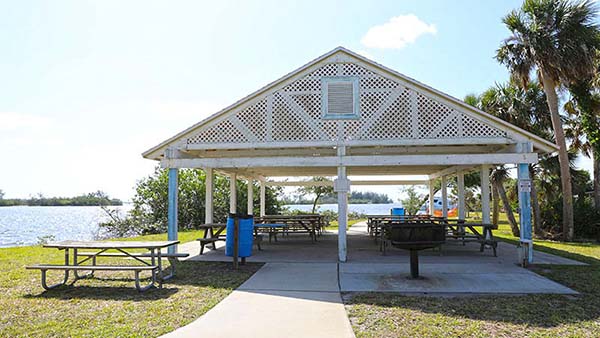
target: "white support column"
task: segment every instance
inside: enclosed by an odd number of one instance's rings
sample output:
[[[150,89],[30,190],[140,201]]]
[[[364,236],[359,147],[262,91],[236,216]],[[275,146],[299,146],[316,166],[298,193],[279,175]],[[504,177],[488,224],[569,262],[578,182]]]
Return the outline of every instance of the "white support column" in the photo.
[[[441,188],[442,208],[442,217],[447,218],[448,216],[448,204],[447,199],[448,201],[447,194],[447,176],[442,176],[441,179]]]
[[[254,180],[250,178],[247,181],[247,214],[249,215],[253,215],[254,213],[253,208],[254,210],[254,201],[253,188]]]
[[[237,176],[234,172],[234,174],[230,174],[230,213],[236,213],[237,199],[237,191],[236,186]]]
[[[167,235],[169,241],[173,241],[178,240],[178,168],[169,168],[168,173],[168,231]],[[177,246],[168,246],[168,253],[173,253],[177,252]]]
[[[435,192],[434,185],[434,180],[429,180],[429,214],[432,216],[434,216],[435,205],[434,202],[434,196]]]
[[[261,179],[260,182],[260,215],[261,217],[266,215],[266,186],[265,181]]]
[[[480,174],[481,178],[481,195],[482,217],[482,223],[491,223],[490,210],[490,165],[482,165]]]
[[[464,171],[460,170],[462,171],[458,171],[457,175],[458,195],[458,219],[460,219],[464,220],[466,217],[466,213],[465,192],[464,175]]]
[[[338,202],[338,254],[340,262],[345,262],[347,259],[347,241],[346,237],[347,225],[347,217],[348,199],[349,183],[346,172],[346,167],[342,166],[338,166],[338,174],[336,179],[334,182],[334,191],[337,192]],[[346,152],[345,146],[338,146],[337,153],[338,157],[341,159],[345,156]]]
[[[526,163],[518,163],[518,186],[520,217],[520,251],[519,253],[520,261],[523,265],[527,265],[533,263],[533,243],[532,234],[531,211],[531,186],[533,183],[530,178],[529,173],[529,165]]]
[[[213,186],[214,174],[212,168],[205,168],[206,181],[205,186],[206,190],[205,199],[205,223],[208,224],[213,223],[213,216],[214,212],[213,205]]]

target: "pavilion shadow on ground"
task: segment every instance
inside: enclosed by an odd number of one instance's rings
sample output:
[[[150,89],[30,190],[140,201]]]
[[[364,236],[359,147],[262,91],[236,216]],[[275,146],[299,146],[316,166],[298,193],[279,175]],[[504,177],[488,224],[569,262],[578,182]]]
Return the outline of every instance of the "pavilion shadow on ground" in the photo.
[[[494,257],[491,248],[480,252],[479,243],[462,243],[455,241],[449,241],[439,250],[425,250],[420,253],[421,280],[413,280],[406,278],[409,274],[409,253],[405,250],[390,248],[385,256],[379,251],[379,246],[373,238],[367,235],[364,225],[358,224],[348,230],[348,262],[339,264],[339,284],[341,292],[396,292],[412,294],[518,294],[541,293],[576,294],[577,292],[517,265],[518,258],[517,249],[514,245],[501,242],[498,246],[498,256]],[[263,243],[263,251],[254,250],[253,256],[248,258],[248,262],[285,263],[337,263],[337,233],[324,233],[315,244],[305,235],[291,235],[281,238],[277,242]],[[198,255],[199,246],[197,242],[180,245],[180,250],[191,254],[190,260],[231,262],[231,258],[225,256],[222,241],[217,250],[211,250],[202,255]],[[584,263],[541,252],[535,252],[536,264],[584,265]]]

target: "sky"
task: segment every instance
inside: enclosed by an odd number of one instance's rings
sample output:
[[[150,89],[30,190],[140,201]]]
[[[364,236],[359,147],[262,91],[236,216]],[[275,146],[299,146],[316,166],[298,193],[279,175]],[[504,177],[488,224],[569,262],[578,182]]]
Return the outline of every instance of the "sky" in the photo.
[[[111,1],[30,1],[0,1],[0,188],[8,198],[23,198],[41,193],[46,196],[70,196],[101,190],[114,197],[130,200],[136,181],[152,173],[157,163],[142,158],[142,152],[254,91],[338,46],[343,46],[457,98],[483,91],[495,83],[508,80],[508,72],[493,59],[495,51],[508,32],[501,22],[502,16],[520,5],[521,1],[435,1],[425,0],[407,1]],[[397,187],[368,189],[388,193],[395,199],[400,195]],[[590,161],[584,160],[579,165],[590,169]]]

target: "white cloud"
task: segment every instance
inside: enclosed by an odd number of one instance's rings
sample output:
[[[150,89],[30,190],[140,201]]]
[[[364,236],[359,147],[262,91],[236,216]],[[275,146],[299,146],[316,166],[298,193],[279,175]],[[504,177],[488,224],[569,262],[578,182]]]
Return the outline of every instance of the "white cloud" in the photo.
[[[368,48],[395,49],[401,49],[407,45],[415,42],[417,38],[425,34],[430,34],[434,35],[438,32],[435,24],[428,24],[422,21],[414,14],[407,14],[394,17],[384,24],[371,27],[361,40],[361,43]]]
[[[41,127],[45,127],[49,124],[50,120],[48,118],[36,115],[20,113],[12,112],[0,112],[0,131],[9,131],[21,129],[33,129]]]

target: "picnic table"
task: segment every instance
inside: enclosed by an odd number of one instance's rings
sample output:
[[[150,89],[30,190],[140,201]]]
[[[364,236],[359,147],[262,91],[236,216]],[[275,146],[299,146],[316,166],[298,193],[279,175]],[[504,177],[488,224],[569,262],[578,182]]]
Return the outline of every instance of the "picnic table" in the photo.
[[[317,242],[317,235],[321,230],[323,226],[323,217],[320,215],[268,215],[257,218],[256,221],[255,226],[260,230],[268,232],[270,241],[272,236],[276,238],[277,232],[283,232],[283,234],[287,234],[291,232],[299,232],[308,233],[312,242]]]
[[[175,273],[175,266],[172,260],[181,257],[187,257],[189,254],[174,253],[176,254],[162,253],[162,249],[176,245],[180,241],[81,241],[68,240],[57,242],[53,242],[43,245],[47,248],[55,248],[59,250],[64,250],[64,265],[40,264],[25,267],[29,269],[36,269],[41,271],[41,283],[43,288],[47,290],[67,284],[71,270],[75,278],[73,283],[82,278],[93,277],[94,271],[133,271],[135,275],[135,288],[141,292],[156,286],[157,282],[161,288],[163,282],[173,277]],[[48,286],[46,279],[46,274],[48,270],[64,270],[64,277],[62,282]],[[108,265],[96,265],[98,257],[117,257],[129,259],[128,264]],[[151,282],[145,286],[140,285],[140,275],[141,271],[151,271]],[[170,273],[166,274],[162,264],[162,258],[168,258],[170,262]],[[79,276],[78,271],[90,271],[85,276]],[[91,250],[84,253],[78,250]],[[137,265],[129,264],[131,262],[140,263]]]
[[[200,255],[204,254],[204,247],[209,244],[212,244],[213,250],[216,249],[216,241],[225,241],[225,236],[223,233],[226,229],[227,224],[223,223],[209,223],[205,224],[200,224],[197,229],[204,230],[204,234],[202,238],[197,239],[200,243]]]
[[[227,227],[227,223],[205,223],[207,224],[202,224],[196,227],[200,230],[204,230],[203,237],[197,239],[200,243],[200,255],[203,255],[205,246],[212,244],[213,250],[217,249],[216,248],[216,242],[221,241],[226,241],[226,235],[224,232]],[[260,244],[263,238],[259,236],[258,237],[256,225],[255,227],[254,243],[257,245],[258,250],[262,250]]]
[[[492,248],[494,256],[497,256],[497,242],[493,235],[494,225],[485,223],[469,223],[464,220],[458,219],[450,219],[438,216],[424,215],[374,215],[368,217],[368,233],[375,238],[375,241],[380,241],[380,250],[384,251],[386,229],[395,225],[401,225],[404,223],[416,224],[421,223],[433,223],[444,224],[447,230],[446,237],[461,240],[463,245],[467,242],[478,242],[480,245],[480,252],[483,252],[486,247]]]

